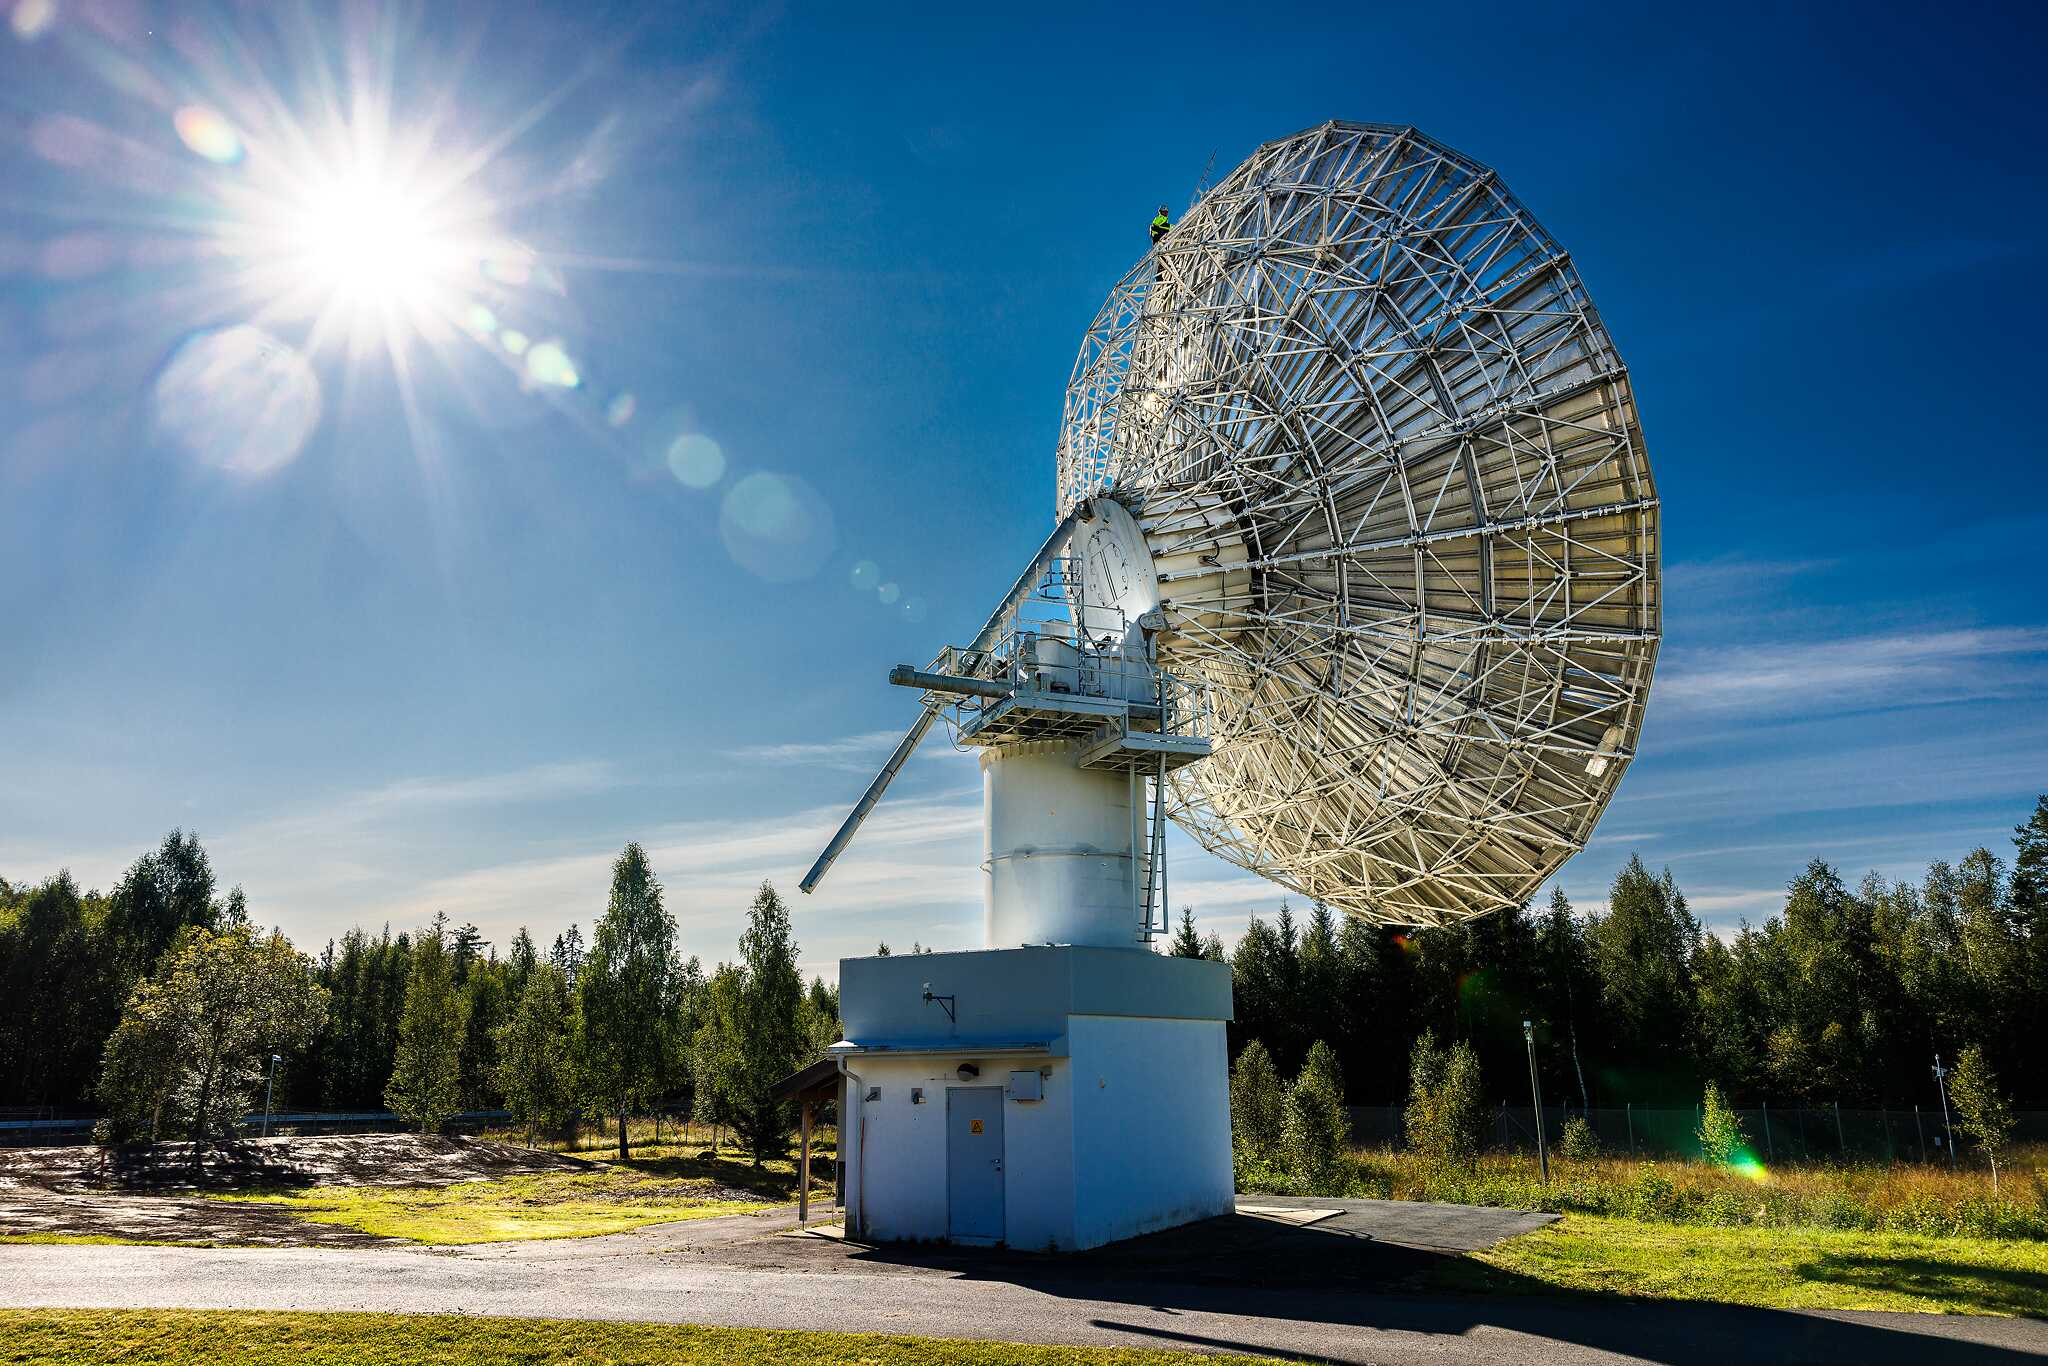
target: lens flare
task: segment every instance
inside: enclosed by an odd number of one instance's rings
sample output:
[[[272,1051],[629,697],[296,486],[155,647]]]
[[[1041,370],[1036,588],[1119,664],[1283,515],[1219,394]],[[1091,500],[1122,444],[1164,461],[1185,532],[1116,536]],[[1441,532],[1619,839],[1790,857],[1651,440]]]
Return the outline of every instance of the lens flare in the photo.
[[[794,475],[762,471],[746,475],[728,489],[722,501],[719,522],[720,535],[735,562],[748,571],[772,582],[787,582],[810,577],[828,560],[836,542],[834,520],[827,504],[807,482]]]
[[[884,606],[894,606],[901,597],[902,591],[899,585],[893,582],[881,584],[878,590],[878,598]]]
[[[559,342],[551,340],[532,346],[525,357],[526,378],[534,385],[570,389],[579,387],[581,379],[570,358]]]
[[[716,440],[699,433],[688,433],[676,438],[667,450],[667,464],[674,477],[685,486],[694,489],[707,489],[718,483],[726,470],[726,456]],[[775,514],[764,503],[780,492],[780,485],[772,484],[754,490],[742,504],[742,514],[749,534],[758,534],[754,528]]]
[[[870,560],[861,560],[854,565],[850,573],[850,582],[854,590],[864,593],[875,589],[880,582],[881,572],[878,565]]]
[[[255,326],[238,325],[196,335],[178,348],[153,385],[151,416],[156,433],[200,465],[249,480],[271,475],[295,459],[319,421],[322,406],[321,385],[311,365],[296,350]]]
[[[44,33],[56,19],[57,7],[53,0],[18,0],[10,14],[10,26],[16,37],[24,41],[33,41]]]
[[[173,123],[180,140],[196,155],[220,165],[232,165],[241,161],[244,151],[239,135],[226,119],[212,109],[197,105],[181,107],[174,115]]]
[[[1747,1149],[1738,1149],[1727,1164],[1732,1171],[1759,1184],[1769,1181],[1769,1173],[1765,1166],[1753,1152]]]

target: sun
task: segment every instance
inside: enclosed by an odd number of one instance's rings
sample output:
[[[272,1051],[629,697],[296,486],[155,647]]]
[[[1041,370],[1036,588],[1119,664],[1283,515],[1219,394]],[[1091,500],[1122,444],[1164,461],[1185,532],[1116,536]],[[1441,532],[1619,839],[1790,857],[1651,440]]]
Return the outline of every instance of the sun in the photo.
[[[436,226],[429,205],[409,187],[367,171],[353,169],[314,182],[293,218],[286,244],[314,287],[343,308],[361,307],[409,312],[430,311],[459,268],[459,255],[451,236]]]
[[[258,248],[267,274],[298,307],[346,335],[374,331],[389,337],[438,332],[461,312],[480,262],[472,218],[458,201],[397,170],[367,160],[309,161],[261,204]]]

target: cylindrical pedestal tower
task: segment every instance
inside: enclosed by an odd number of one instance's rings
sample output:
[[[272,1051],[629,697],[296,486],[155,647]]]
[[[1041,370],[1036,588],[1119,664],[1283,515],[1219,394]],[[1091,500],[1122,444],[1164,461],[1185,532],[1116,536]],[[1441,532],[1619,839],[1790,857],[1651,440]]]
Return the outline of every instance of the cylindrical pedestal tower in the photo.
[[[1077,745],[1062,741],[1030,741],[985,749],[980,757],[984,784],[985,947],[1058,944],[1138,947],[1139,922],[1135,876],[1138,866],[1132,780],[1127,773],[1079,768]]]

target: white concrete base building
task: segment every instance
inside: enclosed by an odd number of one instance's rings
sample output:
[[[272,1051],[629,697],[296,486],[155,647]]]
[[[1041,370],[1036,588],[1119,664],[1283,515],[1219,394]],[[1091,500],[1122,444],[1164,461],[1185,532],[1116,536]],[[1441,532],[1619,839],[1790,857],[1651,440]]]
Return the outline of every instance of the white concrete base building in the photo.
[[[1038,1250],[1077,1250],[1231,1211],[1233,1194],[1225,1025],[1232,1015],[1228,965],[1165,956],[1134,946],[1051,945],[941,954],[845,959],[840,965],[842,1019],[840,1117],[848,1234],[870,1241],[937,1241]]]

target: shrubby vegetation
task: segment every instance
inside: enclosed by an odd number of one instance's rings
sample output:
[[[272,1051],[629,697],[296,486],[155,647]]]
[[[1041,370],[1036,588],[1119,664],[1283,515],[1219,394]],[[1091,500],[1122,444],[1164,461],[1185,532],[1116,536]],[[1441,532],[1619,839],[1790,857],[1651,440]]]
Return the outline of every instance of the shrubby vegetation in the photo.
[[[1483,1139],[1485,1123],[1477,1057],[1468,1043],[1460,1039],[1446,1048],[1439,1047],[1432,1032],[1424,1031],[1411,1053],[1409,1098],[1403,1120],[1411,1150],[1431,1165],[1468,1164],[1476,1157]]]
[[[1726,1103],[1717,1084],[1709,1080],[1704,1089],[1696,1135],[1699,1142],[1702,1161],[1724,1165],[1734,1162],[1743,1149],[1746,1139],[1739,1118]]]
[[[1601,1149],[1598,1137],[1584,1116],[1574,1115],[1567,1118],[1561,1129],[1557,1145],[1558,1158],[1564,1161],[1590,1161],[1600,1156]]]

